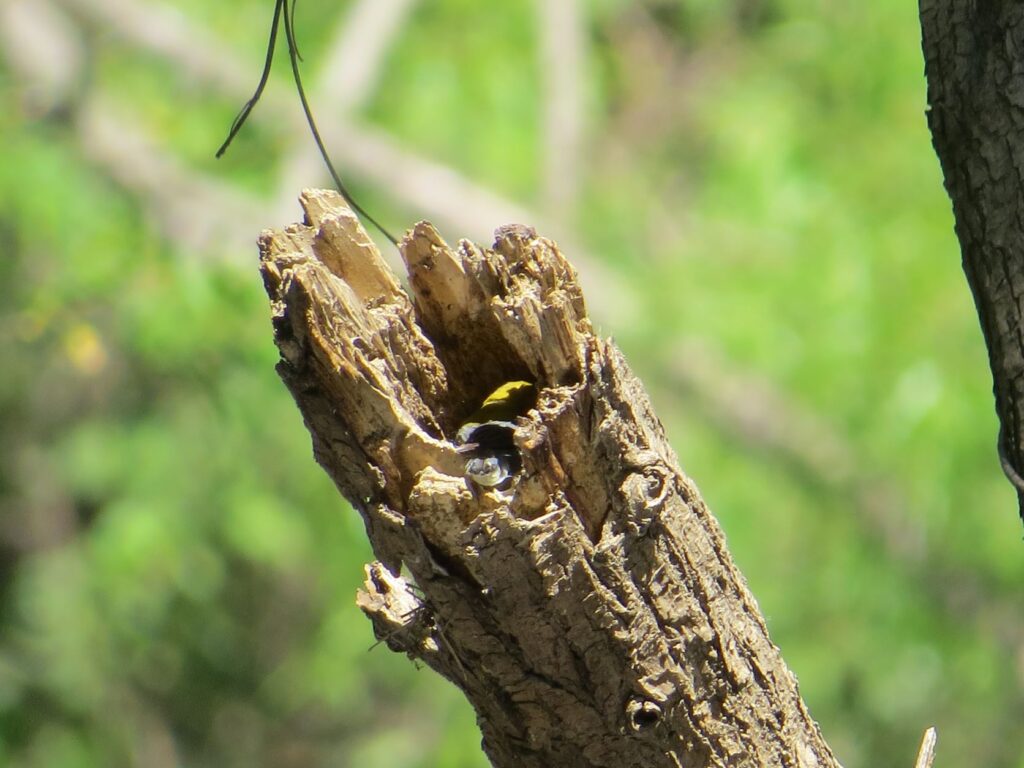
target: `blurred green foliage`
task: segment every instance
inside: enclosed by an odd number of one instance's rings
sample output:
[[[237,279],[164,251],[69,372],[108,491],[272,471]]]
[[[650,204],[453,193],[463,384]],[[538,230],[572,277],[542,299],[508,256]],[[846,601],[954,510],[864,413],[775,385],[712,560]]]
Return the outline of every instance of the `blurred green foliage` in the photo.
[[[593,309],[649,386],[685,468],[707,496],[825,735],[847,767],[911,764],[923,728],[936,724],[942,765],[1024,766],[1024,612],[1022,608],[1021,534],[1013,494],[997,468],[989,372],[924,117],[924,87],[915,4],[876,0],[852,5],[800,0],[594,0],[587,4],[587,165],[573,224],[582,239],[627,290],[643,297],[641,316],[620,328],[614,297]],[[315,465],[298,412],[273,371],[276,358],[253,249],[240,254],[184,252],[158,225],[147,202],[86,155],[75,119],[33,111],[15,68],[0,67],[0,278],[6,288],[0,323],[0,764],[15,766],[484,766],[472,713],[451,686],[378,646],[352,599],[370,555],[361,524]],[[535,4],[435,0],[418,5],[389,57],[380,88],[361,119],[524,205],[538,205],[543,168]],[[238,105],[190,80],[178,66],[92,28],[92,86],[117,96],[180,163],[254,194],[270,197],[288,132],[257,115],[226,162],[211,159]],[[670,375],[682,338],[698,337],[836,430],[863,471],[896,489],[897,507],[921,541],[893,549],[864,509],[864,490],[810,476],[774,452],[739,438]],[[178,0],[178,11],[257,70],[272,2]],[[349,3],[303,0],[296,20],[310,74]],[[353,179],[388,221],[416,217],[385,191]],[[289,92],[285,70],[277,65],[271,89]]]

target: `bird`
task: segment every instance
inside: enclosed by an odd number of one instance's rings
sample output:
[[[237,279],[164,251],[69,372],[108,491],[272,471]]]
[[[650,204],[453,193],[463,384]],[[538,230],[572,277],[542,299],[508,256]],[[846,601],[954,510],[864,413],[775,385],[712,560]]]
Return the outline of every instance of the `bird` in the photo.
[[[458,430],[456,440],[459,444],[458,452],[468,455],[464,471],[466,476],[481,486],[490,487],[498,486],[520,471],[522,463],[518,448],[514,444],[515,419],[526,414],[536,404],[537,390],[534,383],[518,380],[504,383],[487,396],[479,408],[468,417]]]

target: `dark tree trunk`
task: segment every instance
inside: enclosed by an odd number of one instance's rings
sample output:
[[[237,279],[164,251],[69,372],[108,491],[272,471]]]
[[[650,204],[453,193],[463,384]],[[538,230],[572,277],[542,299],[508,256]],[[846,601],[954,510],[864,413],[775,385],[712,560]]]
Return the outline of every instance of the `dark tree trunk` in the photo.
[[[1024,4],[1009,0],[919,0],[929,104],[928,120],[953,208],[967,279],[974,297],[988,351],[993,377],[996,408],[1001,427],[997,445],[1004,472],[1017,489],[1020,512],[1024,516],[1024,392],[1024,339],[1021,334],[1024,311]]]

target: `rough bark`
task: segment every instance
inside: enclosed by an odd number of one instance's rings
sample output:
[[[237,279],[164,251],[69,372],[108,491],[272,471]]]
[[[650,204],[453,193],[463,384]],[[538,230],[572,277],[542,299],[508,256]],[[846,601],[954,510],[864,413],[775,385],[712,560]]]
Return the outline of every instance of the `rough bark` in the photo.
[[[928,120],[953,208],[965,273],[974,297],[989,354],[1000,433],[997,444],[1002,467],[1017,490],[1020,510],[1024,517],[1024,481],[1021,477],[1024,457],[1024,339],[1021,334],[1024,305],[1024,4],[1007,0],[919,0],[929,104]]]
[[[612,342],[595,337],[574,271],[552,242],[521,226],[500,229],[492,250],[462,242],[452,250],[429,224],[420,223],[401,242],[412,298],[400,286],[351,212],[334,192],[306,191],[301,198],[307,221],[261,237],[262,269],[272,308],[280,374],[293,394],[312,435],[315,456],[363,518],[378,561],[370,565],[358,602],[387,646],[428,664],[462,689],[476,709],[488,758],[498,767],[838,766],[799,696],[797,683],[768,636],[763,618],[727,550],[722,533],[690,480],[682,473],[642,387]],[[507,491],[482,488],[468,480],[452,439],[459,425],[499,383],[522,378],[538,383],[537,406],[518,420],[514,438],[523,458],[523,469]]]

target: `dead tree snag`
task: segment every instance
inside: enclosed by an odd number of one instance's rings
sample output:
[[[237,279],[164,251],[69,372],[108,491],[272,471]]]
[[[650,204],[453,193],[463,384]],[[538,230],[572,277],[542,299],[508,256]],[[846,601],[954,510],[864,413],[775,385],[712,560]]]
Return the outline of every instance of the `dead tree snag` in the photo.
[[[315,457],[363,518],[378,561],[370,565],[358,602],[387,646],[420,659],[460,687],[475,707],[487,753],[496,767],[838,766],[811,718],[713,519],[692,482],[682,472],[643,389],[612,342],[595,337],[573,269],[552,242],[521,226],[500,229],[492,250],[462,242],[452,250],[429,224],[419,223],[401,242],[412,294],[407,296],[343,201],[334,192],[306,191],[301,198],[307,221],[261,237],[262,270],[272,306],[280,374],[296,399],[313,439]],[[517,420],[514,436],[523,467],[506,488],[483,488],[465,477],[465,460],[454,441],[459,426],[495,387],[509,380],[531,380],[538,388],[536,406]]]

